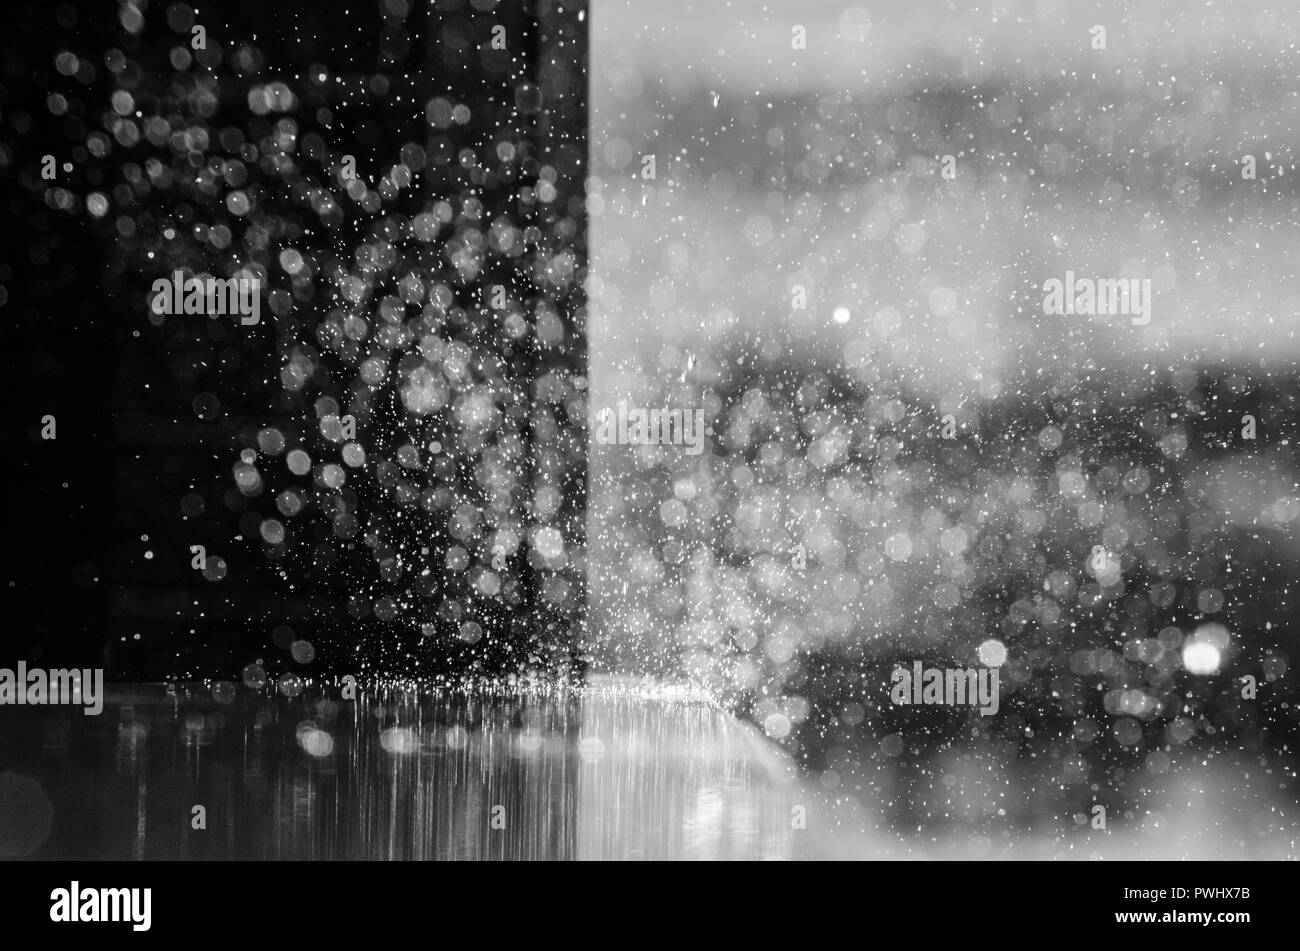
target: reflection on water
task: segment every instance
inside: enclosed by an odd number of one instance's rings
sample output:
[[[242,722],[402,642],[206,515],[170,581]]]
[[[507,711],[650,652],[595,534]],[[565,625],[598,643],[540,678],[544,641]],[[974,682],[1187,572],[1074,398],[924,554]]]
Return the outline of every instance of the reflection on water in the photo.
[[[799,775],[773,745],[707,699],[670,688],[597,678],[581,689],[484,690],[417,695],[402,693],[356,700],[287,698],[232,686],[118,686],[99,717],[85,717],[78,708],[0,708],[0,857],[182,859],[435,859],[1128,858],[1296,858],[1300,853],[1300,821],[1286,775],[1244,760],[1181,761],[1145,793],[1142,809],[1115,814],[1104,832],[1069,811],[1027,824],[981,807],[997,795],[966,759],[958,756],[917,793],[926,802],[943,800],[949,819],[907,829],[891,827],[883,805],[900,793],[898,769],[844,776],[832,791],[815,776]],[[1040,796],[1029,783],[1018,794]]]
[[[46,858],[230,859],[370,859],[779,858],[795,856],[789,769],[750,730],[704,699],[669,689],[598,680],[582,689],[401,694],[352,701],[275,697],[230,686],[118,686],[97,718],[70,708],[6,708],[0,739],[0,855]]]
[[[583,735],[578,754],[583,763],[578,801],[578,856],[583,857],[635,858],[750,859],[789,858],[798,854],[790,815],[798,797],[791,766],[749,728],[709,702],[659,698],[660,687],[635,692],[616,682],[598,680],[585,690]]]

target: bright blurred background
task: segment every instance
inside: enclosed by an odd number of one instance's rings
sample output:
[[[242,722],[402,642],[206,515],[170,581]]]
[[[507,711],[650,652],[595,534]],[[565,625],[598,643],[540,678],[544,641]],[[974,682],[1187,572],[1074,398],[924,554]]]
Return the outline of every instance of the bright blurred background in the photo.
[[[1297,199],[1295,150],[1299,13],[1268,4],[835,2],[601,2],[593,4],[589,206],[592,406],[703,407],[713,422],[712,450],[695,458],[674,447],[593,446],[588,531],[597,668],[688,679],[707,687],[793,755],[850,852],[882,851],[884,838],[902,835],[904,852],[965,855],[1296,856],[1296,536]],[[1001,713],[991,719],[952,709],[899,710],[887,702],[888,670],[918,657],[948,667],[972,665],[990,638],[1006,648]],[[1069,270],[1083,276],[1152,280],[1152,322],[1042,316],[1042,283]],[[1207,674],[1185,669],[1187,647],[1212,641],[1218,654]],[[1256,699],[1240,696],[1246,675],[1260,685]],[[1107,830],[1093,829],[1096,805],[1107,808]],[[1259,426],[1254,441],[1241,437],[1246,414]]]

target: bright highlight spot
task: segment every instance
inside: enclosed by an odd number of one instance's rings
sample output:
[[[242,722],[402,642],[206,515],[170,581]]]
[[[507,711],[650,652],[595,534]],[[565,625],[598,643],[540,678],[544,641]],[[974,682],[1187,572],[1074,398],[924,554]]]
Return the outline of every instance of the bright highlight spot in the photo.
[[[1211,675],[1217,673],[1221,662],[1220,650],[1207,641],[1200,641],[1192,640],[1184,647],[1182,657],[1184,667],[1190,673],[1197,675]]]
[[[981,644],[978,650],[978,655],[981,665],[988,667],[1000,667],[1005,663],[1007,656],[1007,650],[1004,644],[996,639],[989,639]]]

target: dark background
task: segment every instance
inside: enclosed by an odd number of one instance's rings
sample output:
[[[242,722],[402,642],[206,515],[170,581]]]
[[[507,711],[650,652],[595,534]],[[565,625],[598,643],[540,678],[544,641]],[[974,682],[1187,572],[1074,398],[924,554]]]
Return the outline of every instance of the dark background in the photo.
[[[284,322],[271,312],[264,285],[261,324],[247,328],[227,320],[150,324],[141,302],[152,280],[179,267],[201,270],[191,246],[159,236],[164,221],[220,221],[222,212],[157,187],[130,210],[138,230],[126,238],[112,231],[116,208],[98,222],[86,213],[85,194],[121,185],[123,166],[167,153],[144,142],[97,157],[86,149],[88,132],[102,128],[114,85],[104,54],[117,48],[140,66],[137,89],[166,97],[171,49],[185,43],[194,14],[183,4],[145,6],[146,27],[134,37],[121,27],[117,4],[41,2],[16,7],[2,43],[4,70],[0,94],[0,201],[6,219],[0,252],[0,340],[7,462],[3,587],[7,637],[0,663],[107,666],[110,676],[231,675],[255,658],[279,654],[292,637],[315,642],[318,669],[353,669],[356,647],[383,625],[348,601],[355,546],[338,546],[337,560],[287,567],[291,589],[258,539],[250,501],[237,493],[230,470],[261,427],[314,425],[311,403],[287,399],[277,380],[296,321],[313,319],[309,301]],[[561,167],[561,189],[580,184],[585,156],[585,81],[573,81],[538,109],[519,110],[516,89],[536,77],[561,32],[572,40],[561,55],[578,77],[584,69],[585,37],[573,12],[508,2],[486,12],[458,0],[428,4],[308,5],[266,2],[223,9],[206,28],[212,46],[248,39],[262,56],[255,78],[218,63],[219,103],[211,128],[243,126],[252,137],[276,117],[252,116],[246,94],[254,79],[283,78],[299,95],[299,138],[323,130],[336,153],[357,155],[359,176],[379,175],[366,157],[393,155],[402,142],[432,138],[422,104],[435,92],[474,106],[470,124],[450,132],[455,147],[481,148],[506,121],[535,151],[517,163],[517,176],[469,180],[451,157],[437,164],[431,147],[427,190],[412,188],[398,210],[413,214],[437,196],[476,193],[489,209],[505,209],[546,160]],[[539,247],[559,242],[584,255],[581,203],[560,199],[557,213],[533,212]],[[537,620],[537,580],[525,569],[521,581],[526,611],[499,611],[484,622],[490,633],[523,639],[518,617]],[[311,244],[288,190],[264,200],[296,245]],[[585,474],[579,466],[567,476],[565,531],[580,538]],[[545,296],[525,265],[484,275],[508,283],[530,305]],[[485,666],[509,670],[518,654],[449,653],[446,670]],[[226,561],[226,577],[209,582],[190,566],[193,543]],[[503,353],[513,380],[534,380],[545,363],[535,352]],[[490,327],[476,322],[473,303],[461,301],[468,316],[451,334],[491,346]],[[345,254],[370,223],[344,222],[323,252]],[[480,54],[499,22],[523,56]],[[586,362],[580,329],[561,354],[547,358],[580,372]],[[577,611],[544,620],[552,640],[568,646]],[[571,289],[555,302],[571,331],[581,318],[581,297]],[[94,74],[61,75],[54,60],[68,49]],[[310,87],[298,78],[319,64],[345,82]],[[56,182],[42,181],[39,161],[49,152],[61,165]],[[57,418],[57,440],[42,441],[40,420],[48,413]],[[165,258],[141,271],[150,243]],[[80,198],[72,207],[59,207],[58,187]],[[48,106],[54,93],[67,97],[61,116]],[[335,90],[368,86],[369,94],[343,96]],[[320,391],[341,393],[338,372]],[[311,125],[329,110],[328,130]]]

